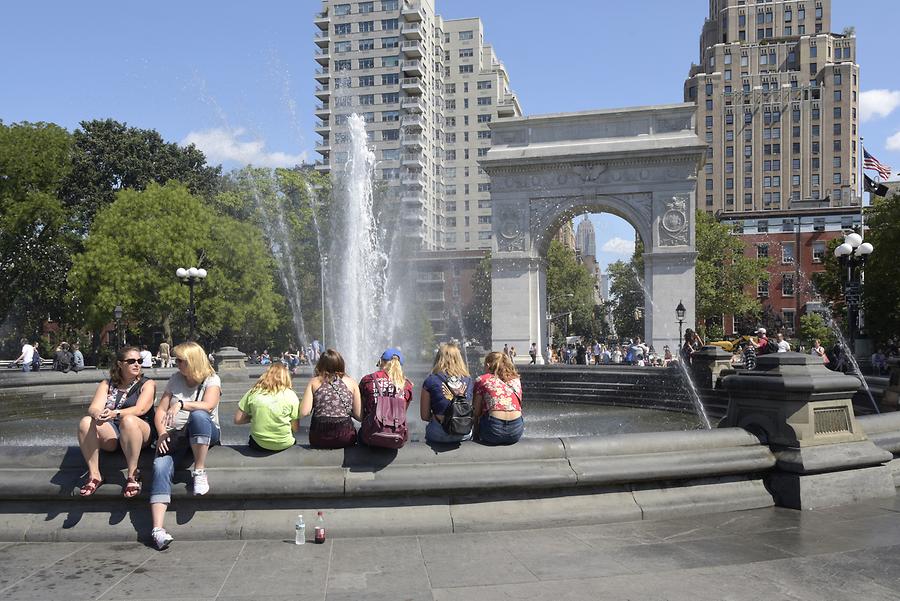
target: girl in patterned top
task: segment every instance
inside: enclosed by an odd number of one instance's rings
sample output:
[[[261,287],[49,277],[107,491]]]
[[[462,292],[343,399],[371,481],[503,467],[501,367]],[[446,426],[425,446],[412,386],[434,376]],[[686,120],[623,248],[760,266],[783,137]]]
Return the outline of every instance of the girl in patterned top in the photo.
[[[521,438],[524,428],[524,421],[522,417],[522,391],[519,375],[511,359],[503,352],[491,352],[486,356],[484,365],[486,373],[476,380],[474,388],[474,410],[476,435],[483,444],[494,445],[506,445],[513,444]]]
[[[300,407],[300,417],[313,413],[309,433],[310,446],[314,448],[345,448],[356,444],[357,434],[351,418],[361,421],[361,398],[357,382],[345,373],[345,363],[341,355],[334,349],[328,349],[320,355],[315,367],[314,376],[306,387]]]

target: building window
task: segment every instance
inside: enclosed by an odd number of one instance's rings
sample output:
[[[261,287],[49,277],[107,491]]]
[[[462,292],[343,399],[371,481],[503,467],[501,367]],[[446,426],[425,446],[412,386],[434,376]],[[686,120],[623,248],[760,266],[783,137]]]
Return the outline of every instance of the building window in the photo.
[[[343,53],[352,51],[351,41],[343,41],[341,42],[336,42],[334,45],[334,49],[335,53]]]
[[[468,30],[466,31],[460,31],[458,34],[458,38],[460,41],[467,40],[471,40],[475,37],[472,30]]]
[[[391,48],[399,48],[399,38],[395,36],[392,37],[387,37],[381,38],[382,44],[382,48],[386,49]]]
[[[485,80],[483,81],[478,81],[477,84],[477,89],[481,90],[482,89],[492,89],[492,82],[489,80]]]
[[[489,130],[480,130],[482,131],[478,131],[478,139],[491,139],[491,131]]]
[[[381,77],[381,85],[395,85],[399,84],[399,73],[391,73],[387,74],[383,74]]]
[[[465,73],[473,73],[474,69],[473,65],[459,65],[458,68],[458,72],[462,74]]]
[[[825,255],[826,251],[826,242],[814,242],[812,246],[812,263],[820,263],[824,262]]]
[[[399,9],[399,0],[383,0],[381,3],[381,7],[382,11],[393,11]]]
[[[782,273],[782,296],[794,296],[794,273]]]
[[[394,104],[399,103],[399,92],[394,92],[392,93],[386,93],[382,94],[381,99],[382,104]]]
[[[400,119],[400,112],[396,110],[391,110],[387,111],[382,111],[382,122],[398,122]]]
[[[483,148],[478,148],[477,151],[477,156],[480,157],[486,156],[486,155],[489,150],[488,146]]]
[[[782,264],[793,264],[794,262],[795,250],[793,242],[782,242],[782,256],[781,260]]]
[[[361,33],[375,32],[374,21],[362,21],[358,23],[358,31]]]
[[[769,247],[768,243],[761,243],[757,245],[757,258],[768,258],[769,254]]]
[[[375,85],[374,80],[374,75],[368,75],[364,76],[360,76],[358,79],[358,87],[370,87]]]
[[[346,35],[352,33],[352,24],[348,23],[343,23],[341,24],[336,24],[334,27],[334,33],[337,35]]]
[[[395,18],[393,19],[385,19],[381,20],[381,30],[394,30],[398,29],[399,25],[399,20]]]
[[[490,214],[485,216],[478,216],[478,223],[481,224],[490,224],[491,222],[491,218]]]
[[[375,103],[374,94],[370,94],[366,95],[359,95],[359,105],[374,105]]]
[[[489,95],[485,97],[478,97],[477,100],[477,104],[482,106],[487,105],[491,105],[492,103],[492,99]]]
[[[769,297],[769,284],[768,280],[759,280],[757,287],[757,295],[760,297]]]
[[[334,14],[337,16],[341,16],[350,14],[351,10],[351,4],[338,4],[334,6]]]
[[[477,122],[482,123],[492,122],[491,121],[492,115],[488,114],[479,114],[477,117]]]

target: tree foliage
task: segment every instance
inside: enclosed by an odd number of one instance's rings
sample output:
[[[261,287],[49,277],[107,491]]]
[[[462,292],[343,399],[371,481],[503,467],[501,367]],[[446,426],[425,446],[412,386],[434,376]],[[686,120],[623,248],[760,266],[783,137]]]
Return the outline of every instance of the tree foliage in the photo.
[[[637,241],[634,254],[628,262],[617,261],[609,265],[608,270],[610,281],[610,293],[612,308],[612,314],[617,336],[621,338],[635,338],[644,334],[644,319],[643,310],[645,306],[645,294],[641,282],[644,273],[643,246],[641,242]]]
[[[546,286],[549,312],[554,315],[572,312],[571,325],[568,329],[570,335],[580,335],[592,338],[599,335],[600,325],[596,319],[594,303],[595,280],[586,267],[578,262],[574,252],[554,239],[550,245],[547,256],[547,275]],[[556,326],[562,325],[564,317],[554,322]],[[563,332],[566,327],[557,327],[556,332]]]
[[[207,166],[204,154],[193,145],[185,147],[165,142],[158,131],[131,127],[111,119],[80,122],[81,129],[75,130],[71,169],[62,185],[61,196],[66,206],[72,209],[77,224],[83,233],[87,232],[96,213],[113,202],[121,189],[142,190],[152,183],[164,184],[170,180],[177,180],[186,186],[191,193],[207,198],[211,197],[216,189],[221,168]]]
[[[832,331],[826,323],[824,318],[818,313],[812,312],[800,316],[800,327],[799,332],[800,340],[807,348],[811,348],[814,340],[818,339],[824,347],[829,348],[835,343],[835,337]]]
[[[696,249],[698,253],[696,263],[696,317],[698,328],[702,331],[707,321],[727,314],[745,317],[757,316],[762,308],[755,295],[749,295],[745,292],[749,286],[755,287],[758,281],[769,277],[766,267],[769,259],[748,257],[744,252],[745,244],[739,237],[732,235],[729,226],[717,222],[713,216],[703,211],[696,211]]]
[[[276,326],[275,306],[282,301],[274,291],[271,260],[258,229],[250,224],[217,214],[180,184],[171,182],[163,186],[151,183],[145,191],[121,190],[114,202],[98,213],[82,253],[75,257],[68,279],[84,308],[86,323],[94,329],[108,322],[115,306],[122,305],[129,328],[141,331],[163,326],[165,338],[183,338],[187,331],[188,290],[174,275],[178,267],[196,266],[207,269],[209,276],[195,288],[198,329],[206,339],[212,339],[227,331],[231,339],[218,342],[240,342],[245,334],[254,329],[270,331]]]
[[[4,291],[0,298],[0,313],[3,317],[2,337],[16,339],[24,334],[30,336],[39,332],[42,320],[65,321],[68,315],[66,302],[66,276],[73,248],[77,247],[78,239],[67,229],[68,213],[57,198],[60,185],[69,172],[72,140],[67,131],[53,124],[24,122],[7,126],[0,122],[0,287]]]
[[[249,166],[232,172],[223,177],[220,191],[212,202],[217,212],[254,225],[262,232],[272,258],[273,274],[278,291],[287,301],[278,308],[276,335],[273,339],[251,341],[256,346],[274,345],[278,349],[309,342],[312,338],[321,336],[321,263],[324,251],[318,247],[320,243],[327,248],[331,238],[329,226],[331,222],[330,183],[328,179],[310,170],[254,168]]]
[[[487,254],[479,263],[472,277],[473,296],[471,302],[464,310],[464,321],[468,336],[477,339],[484,347],[489,348],[492,340],[492,276],[491,255]]]
[[[895,194],[889,198],[875,200],[872,210],[868,214],[868,221],[865,240],[874,246],[874,252],[870,255],[865,268],[865,284],[862,293],[866,332],[878,343],[882,344],[890,340],[896,340],[900,332],[900,288],[896,284],[900,279],[900,262],[897,258],[900,247],[900,194]]]

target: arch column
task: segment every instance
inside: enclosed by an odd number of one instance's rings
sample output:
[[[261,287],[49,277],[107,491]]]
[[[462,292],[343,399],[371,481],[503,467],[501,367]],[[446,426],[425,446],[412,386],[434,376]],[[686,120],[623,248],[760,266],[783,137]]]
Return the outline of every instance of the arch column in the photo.
[[[655,252],[643,254],[644,266],[644,279],[647,290],[645,294],[645,339],[657,352],[662,353],[664,346],[669,345],[674,355],[680,346],[678,321],[676,315],[676,307],[680,301],[685,306],[684,328],[694,327],[695,317],[695,264],[697,253],[693,251],[686,252]]]
[[[501,350],[506,343],[515,347],[517,352],[516,363],[530,362],[530,357],[527,352],[532,342],[537,343],[538,351],[537,364],[544,364],[543,350],[546,345],[546,262],[540,258],[499,253],[492,257],[492,350]]]

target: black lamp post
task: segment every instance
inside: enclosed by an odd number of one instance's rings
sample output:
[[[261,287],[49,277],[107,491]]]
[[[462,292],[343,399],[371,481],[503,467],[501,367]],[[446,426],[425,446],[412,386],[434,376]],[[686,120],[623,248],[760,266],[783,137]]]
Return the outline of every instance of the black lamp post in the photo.
[[[676,308],[676,315],[678,320],[679,326],[679,346],[683,341],[683,326],[684,320],[686,313],[686,309],[684,306],[682,301],[680,300]]]
[[[189,335],[188,339],[193,341],[196,327],[195,301],[194,298],[194,286],[207,277],[207,271],[201,268],[192,267],[188,268],[177,268],[176,275],[181,281],[181,283],[189,286]]]
[[[118,305],[114,308],[113,315],[115,322],[115,349],[117,353],[120,346],[120,322],[122,318],[123,314],[123,308]]]
[[[862,236],[856,233],[846,235],[844,242],[835,249],[834,253],[838,260],[843,271],[844,295],[847,306],[848,349],[851,354],[855,352],[855,333],[858,317],[858,311],[861,289],[862,270],[869,255],[873,252],[874,248],[872,244],[862,241]]]

